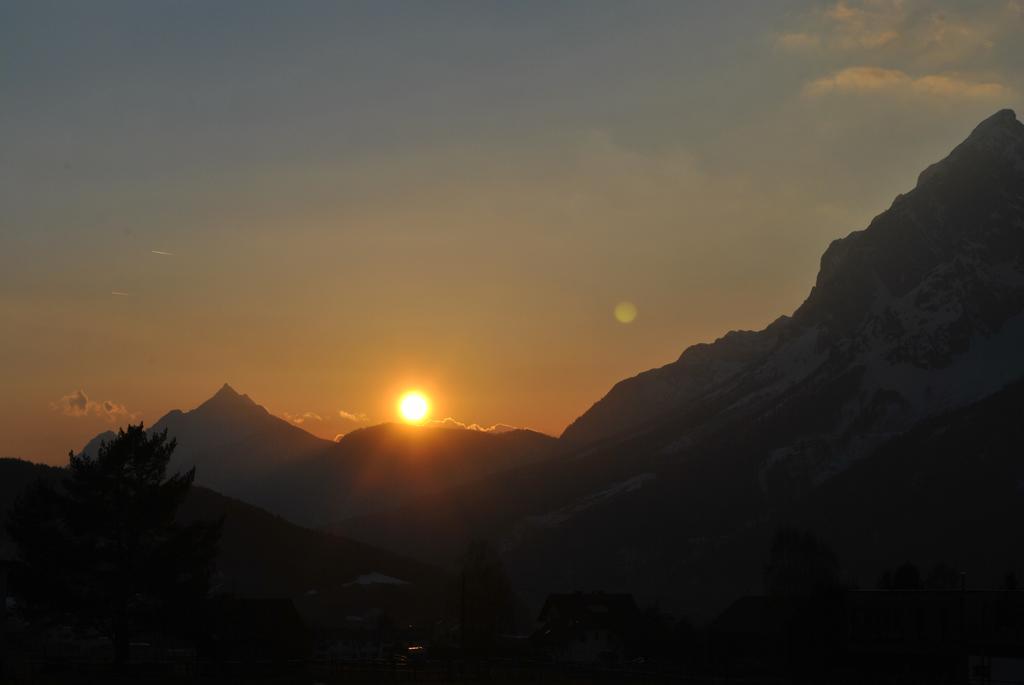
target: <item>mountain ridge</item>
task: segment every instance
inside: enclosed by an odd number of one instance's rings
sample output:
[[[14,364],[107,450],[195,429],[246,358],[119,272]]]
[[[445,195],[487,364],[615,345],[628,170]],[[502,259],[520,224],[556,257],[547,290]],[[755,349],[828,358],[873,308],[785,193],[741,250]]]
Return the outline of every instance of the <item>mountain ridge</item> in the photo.
[[[357,429],[334,441],[322,439],[275,415],[225,382],[215,394],[190,411],[171,410],[148,429],[163,431],[179,442],[169,467],[177,472],[196,467],[198,484],[260,506],[300,524],[327,528],[345,518],[387,508],[416,493],[447,488],[522,463],[551,456],[555,450],[555,438],[524,429],[491,432],[444,426],[385,423]],[[94,454],[101,442],[115,436],[109,431],[94,437],[81,452]]]

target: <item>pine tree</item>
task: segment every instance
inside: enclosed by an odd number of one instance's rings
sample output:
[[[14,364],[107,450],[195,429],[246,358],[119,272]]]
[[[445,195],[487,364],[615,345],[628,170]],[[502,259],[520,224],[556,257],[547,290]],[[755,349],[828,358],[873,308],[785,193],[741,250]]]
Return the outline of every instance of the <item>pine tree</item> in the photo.
[[[462,649],[468,653],[482,655],[488,654],[495,648],[500,634],[514,627],[516,607],[516,597],[498,554],[486,541],[478,540],[470,543],[462,561],[460,577],[460,626]]]
[[[190,614],[207,593],[220,536],[221,522],[176,523],[176,514],[194,481],[194,470],[166,477],[166,470],[177,441],[167,439],[166,431],[147,435],[141,423],[121,430],[113,440],[102,443],[95,455],[71,455],[67,475],[60,484],[40,483],[19,499],[9,516],[8,530],[19,551],[20,563],[13,578],[20,596],[38,614],[56,622],[95,628],[112,639],[116,664],[127,661],[131,636],[141,628],[167,628]]]

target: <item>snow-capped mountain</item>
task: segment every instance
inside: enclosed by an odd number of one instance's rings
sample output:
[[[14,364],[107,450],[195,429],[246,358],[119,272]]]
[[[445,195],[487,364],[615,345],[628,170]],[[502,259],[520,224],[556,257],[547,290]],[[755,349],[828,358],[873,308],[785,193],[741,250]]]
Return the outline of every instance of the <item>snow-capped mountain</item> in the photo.
[[[671,421],[681,429],[663,446],[667,452],[692,443],[687,437],[736,421],[774,424],[761,467],[766,472],[782,467],[816,482],[835,473],[885,440],[927,417],[970,403],[995,391],[1024,372],[1024,224],[1024,127],[1010,110],[1002,110],[980,124],[948,157],[922,172],[914,189],[898,198],[865,229],[833,242],[823,255],[817,281],[807,299],[791,317],[782,317],[761,332],[732,332],[713,343],[691,347],[676,362],[623,381],[564,431],[563,440],[578,444],[634,433]]]

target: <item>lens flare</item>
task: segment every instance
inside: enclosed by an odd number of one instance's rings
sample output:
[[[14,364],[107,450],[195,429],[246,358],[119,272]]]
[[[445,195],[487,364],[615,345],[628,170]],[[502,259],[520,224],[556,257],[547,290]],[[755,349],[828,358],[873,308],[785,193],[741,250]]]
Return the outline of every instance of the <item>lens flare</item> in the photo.
[[[398,412],[402,419],[409,423],[419,423],[427,418],[429,410],[429,402],[426,396],[417,391],[409,391],[402,395],[398,403]]]
[[[614,309],[614,316],[619,323],[627,324],[632,322],[636,317],[638,312],[636,307],[632,302],[624,301],[617,304]]]

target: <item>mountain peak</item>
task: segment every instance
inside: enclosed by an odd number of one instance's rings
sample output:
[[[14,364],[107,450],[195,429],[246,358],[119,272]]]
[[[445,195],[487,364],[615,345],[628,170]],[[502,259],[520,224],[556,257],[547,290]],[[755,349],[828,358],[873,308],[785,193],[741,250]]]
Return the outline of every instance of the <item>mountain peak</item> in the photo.
[[[984,344],[1013,346],[1024,329],[1005,326],[1010,320],[1024,322],[1024,230],[1024,125],[1009,108],[987,117],[943,159],[922,171],[916,188],[900,196],[865,228],[832,242],[823,255],[815,286],[794,315],[758,332],[729,334],[713,343],[689,347],[676,362],[622,381],[564,432],[563,437],[579,444],[642,430],[683,415],[699,417],[709,401],[721,404],[716,420],[729,412],[750,411],[761,398],[792,392],[794,397],[812,397],[810,376],[822,387],[847,381],[852,391],[841,390],[831,399],[836,425],[847,431],[848,416],[861,416],[855,430],[862,435],[873,422],[881,434],[901,430],[917,417],[976,398],[1024,370],[1017,357],[1008,359],[998,374],[972,370],[957,384],[957,369],[974,369]],[[833,458],[812,455],[793,437],[794,453],[825,464]],[[817,411],[820,397],[790,412]],[[920,380],[921,386],[888,371],[896,368]],[[864,447],[850,446],[848,455],[830,462],[837,464]],[[875,414],[860,412],[873,401]],[[822,450],[847,449],[837,442]]]
[[[242,397],[239,393],[232,388],[229,383],[225,382],[213,397]]]
[[[980,122],[963,142],[954,148],[946,158],[928,167],[919,175],[917,188],[931,181],[948,175],[959,168],[962,173],[973,176],[1007,165],[1018,170],[1024,168],[1024,125],[1017,118],[1013,109],[1003,109]]]
[[[1002,109],[978,124],[960,147],[980,148],[1000,153],[1024,142],[1024,125],[1017,120],[1015,112],[1011,109]]]
[[[211,407],[230,408],[234,407],[245,408],[259,407],[247,394],[240,394],[231,386],[225,382],[218,391],[209,399],[199,407]]]
[[[977,125],[969,138],[989,131],[1003,129],[1013,129],[1022,125],[1017,120],[1014,110],[1007,108],[998,111]]]

